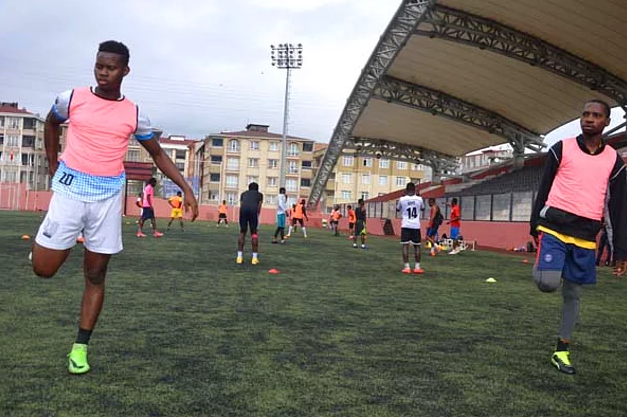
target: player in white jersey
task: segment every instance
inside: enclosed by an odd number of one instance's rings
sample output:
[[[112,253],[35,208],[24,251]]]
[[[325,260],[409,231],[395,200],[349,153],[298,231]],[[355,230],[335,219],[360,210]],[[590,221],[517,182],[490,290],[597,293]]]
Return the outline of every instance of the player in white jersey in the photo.
[[[421,212],[425,210],[423,198],[416,194],[415,183],[409,182],[406,187],[406,195],[400,198],[397,204],[397,211],[401,212],[402,216],[401,233],[402,255],[403,255],[404,267],[402,273],[408,274],[412,273],[409,262],[409,246],[412,245],[414,249],[415,262],[414,274],[423,274],[424,272],[420,265],[421,256],[420,249],[421,242],[420,219]]]

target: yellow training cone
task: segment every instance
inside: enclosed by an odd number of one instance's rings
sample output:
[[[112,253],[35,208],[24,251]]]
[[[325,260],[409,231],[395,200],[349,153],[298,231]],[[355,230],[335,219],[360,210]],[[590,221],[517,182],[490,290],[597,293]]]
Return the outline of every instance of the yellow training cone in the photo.
[[[486,282],[491,283],[495,283],[497,282],[494,278],[490,277],[491,278],[486,279]]]

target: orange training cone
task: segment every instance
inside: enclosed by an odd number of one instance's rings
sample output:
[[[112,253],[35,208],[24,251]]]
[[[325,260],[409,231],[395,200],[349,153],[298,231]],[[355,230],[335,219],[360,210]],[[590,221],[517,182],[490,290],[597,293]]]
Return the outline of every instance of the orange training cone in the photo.
[[[271,268],[268,272],[271,274],[276,275],[274,274],[279,274],[279,270],[278,270],[274,268],[272,270]]]
[[[25,241],[26,241],[30,240],[30,236],[25,234],[26,235],[22,235],[21,239]]]

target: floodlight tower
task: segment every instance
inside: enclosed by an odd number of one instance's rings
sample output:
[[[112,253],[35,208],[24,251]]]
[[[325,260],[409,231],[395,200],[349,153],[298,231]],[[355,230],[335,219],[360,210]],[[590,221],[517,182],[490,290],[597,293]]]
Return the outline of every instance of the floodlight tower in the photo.
[[[290,84],[291,69],[301,69],[303,61],[303,47],[300,43],[296,45],[288,43],[282,43],[277,46],[271,44],[271,53],[272,65],[280,69],[286,69],[286,80],[285,97],[283,121],[282,146],[281,154],[280,175],[280,187],[286,187],[286,164],[287,142],[287,134],[289,110]]]

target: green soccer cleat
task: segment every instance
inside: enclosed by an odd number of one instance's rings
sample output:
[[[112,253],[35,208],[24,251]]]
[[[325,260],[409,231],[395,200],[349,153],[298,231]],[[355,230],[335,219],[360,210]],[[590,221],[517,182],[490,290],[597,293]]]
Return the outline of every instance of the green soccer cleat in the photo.
[[[561,372],[572,375],[575,374],[575,369],[572,365],[569,358],[569,351],[556,351],[551,358],[551,363]]]
[[[87,361],[87,344],[74,343],[71,351],[68,355],[68,369],[69,373],[74,374],[82,374],[86,373],[91,369]]]

